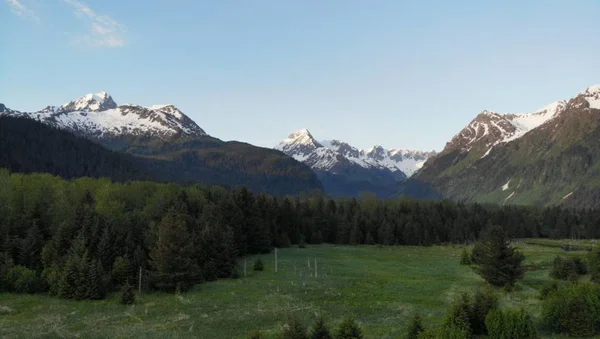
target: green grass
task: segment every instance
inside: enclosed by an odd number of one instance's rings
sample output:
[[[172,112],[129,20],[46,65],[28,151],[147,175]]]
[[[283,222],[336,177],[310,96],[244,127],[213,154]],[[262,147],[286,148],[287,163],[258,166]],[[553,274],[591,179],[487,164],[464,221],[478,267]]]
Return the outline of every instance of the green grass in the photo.
[[[124,306],[117,303],[118,295],[112,295],[105,301],[67,301],[48,296],[32,295],[0,294],[0,306],[13,311],[0,314],[0,338],[66,337],[107,338],[132,337],[171,338],[245,338],[251,330],[260,329],[266,331],[269,337],[274,337],[290,315],[297,317],[309,326],[322,313],[330,325],[336,326],[346,315],[354,315],[364,329],[367,338],[398,338],[406,327],[413,312],[420,312],[427,327],[442,322],[447,305],[457,294],[484,286],[483,280],[468,267],[459,265],[461,248],[446,246],[418,247],[341,246],[324,245],[279,250],[279,272],[274,272],[273,254],[262,256],[266,271],[252,272],[253,257],[248,258],[248,277],[235,280],[225,280],[196,286],[192,291],[180,296],[165,294],[141,294],[136,305]],[[548,278],[547,270],[530,271],[510,295],[500,291],[503,305],[527,308],[535,317],[540,315],[540,304],[537,298],[538,291]],[[565,253],[561,248],[524,244],[522,248],[529,263],[550,262],[556,255]],[[314,258],[318,263],[318,277],[314,277]],[[310,257],[311,269],[306,264]]]

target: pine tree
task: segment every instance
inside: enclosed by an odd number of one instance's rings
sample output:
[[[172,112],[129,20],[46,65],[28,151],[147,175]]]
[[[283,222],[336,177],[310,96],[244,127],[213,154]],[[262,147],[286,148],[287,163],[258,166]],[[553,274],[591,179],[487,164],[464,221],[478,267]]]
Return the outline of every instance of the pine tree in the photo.
[[[158,234],[156,243],[150,253],[151,265],[154,275],[154,284],[158,289],[168,291],[174,291],[178,285],[186,289],[194,283],[198,281],[199,274],[199,270],[194,260],[195,254],[194,245],[187,229],[184,216],[172,209],[167,212],[161,221],[158,227]]]
[[[460,264],[463,265],[471,265],[472,263],[471,255],[467,249],[468,248],[463,248],[463,250],[461,253]]]
[[[253,266],[253,270],[256,271],[263,271],[264,269],[264,265],[260,257],[260,255],[255,261]]]
[[[489,283],[495,286],[501,286],[512,287],[518,279],[522,278],[524,272],[522,265],[524,258],[523,254],[510,245],[510,241],[502,227],[498,226],[492,226],[485,231],[481,240],[475,246],[473,250],[473,259],[475,264],[479,265],[478,273]]]
[[[102,266],[100,261],[96,260],[90,261],[88,272],[88,287],[87,298],[94,300],[100,300],[105,298],[106,294],[106,290],[105,286]]]
[[[419,314],[415,314],[412,319],[407,332],[406,339],[418,339],[420,334],[424,331],[424,327],[423,327],[421,318]]]
[[[341,323],[336,332],[335,339],[361,339],[364,337],[361,330],[359,326],[356,322],[353,317],[348,317]]]
[[[41,255],[42,249],[44,245],[44,240],[38,223],[34,220],[31,227],[28,229],[27,236],[24,240],[21,246],[20,255],[20,263],[25,266],[31,269],[38,271],[42,269]]]
[[[281,339],[309,339],[307,332],[306,327],[296,319],[292,318],[287,326],[286,326],[281,334]]]
[[[319,317],[316,322],[314,327],[312,330],[310,335],[310,339],[333,339],[333,337],[324,320],[323,317]]]
[[[120,299],[120,303],[124,305],[130,305],[135,303],[135,293],[133,290],[132,286],[128,283],[126,283],[123,287],[121,293]]]

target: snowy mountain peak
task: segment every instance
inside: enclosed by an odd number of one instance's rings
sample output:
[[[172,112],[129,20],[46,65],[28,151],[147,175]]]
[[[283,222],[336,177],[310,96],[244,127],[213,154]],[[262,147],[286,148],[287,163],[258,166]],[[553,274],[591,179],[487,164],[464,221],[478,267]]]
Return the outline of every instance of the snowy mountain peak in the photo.
[[[104,91],[93,94],[87,94],[75,101],[71,101],[61,106],[58,110],[62,112],[84,111],[88,111],[97,112],[117,108],[117,105],[109,94]]]
[[[433,153],[428,152],[412,151],[388,150],[378,145],[365,150],[361,150],[345,142],[338,140],[325,140],[317,142],[307,129],[302,129],[291,134],[279,144],[275,148],[293,157],[297,160],[305,163],[315,170],[326,171],[334,173],[341,167],[356,166],[367,169],[382,170],[393,174],[394,178],[405,179],[407,175],[411,175],[422,166],[423,162]]]
[[[58,107],[48,106],[38,112],[23,112],[8,110],[4,114],[27,117],[55,127],[71,131],[79,135],[96,138],[108,138],[126,136],[134,136],[157,137],[163,139],[175,137],[197,137],[207,135],[205,131],[201,128],[191,119],[173,105],[156,105],[147,107],[131,104],[118,106],[107,92],[102,91],[94,94],[87,94],[76,100]]]

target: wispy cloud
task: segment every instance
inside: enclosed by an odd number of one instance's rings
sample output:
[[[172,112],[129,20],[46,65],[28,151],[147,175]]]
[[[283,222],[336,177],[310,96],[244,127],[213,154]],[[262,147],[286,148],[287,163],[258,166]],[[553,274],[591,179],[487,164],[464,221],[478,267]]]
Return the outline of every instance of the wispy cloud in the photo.
[[[21,2],[18,0],[5,0],[11,9],[12,12],[16,15],[22,17],[22,18],[31,20],[36,22],[40,22],[40,21],[39,17],[35,14],[35,12],[26,6]]]
[[[75,15],[83,20],[89,21],[90,26],[90,30],[87,34],[77,37],[74,41],[77,43],[95,46],[114,47],[121,47],[126,44],[125,35],[126,28],[108,16],[104,15],[99,15],[87,5],[76,0],[62,0],[73,8]],[[13,2],[17,0],[9,0]]]

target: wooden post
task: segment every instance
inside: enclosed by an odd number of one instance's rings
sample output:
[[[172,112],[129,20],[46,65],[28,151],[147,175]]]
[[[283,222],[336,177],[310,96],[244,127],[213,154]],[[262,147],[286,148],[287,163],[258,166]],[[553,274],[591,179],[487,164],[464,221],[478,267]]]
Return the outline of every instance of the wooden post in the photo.
[[[278,270],[278,261],[277,252],[277,248],[275,248],[275,272],[279,271]]]
[[[142,266],[140,266],[139,270],[139,274],[138,289],[138,293],[141,293],[142,274]]]
[[[318,271],[317,260],[315,257],[314,259],[315,275],[315,277],[318,277]]]

